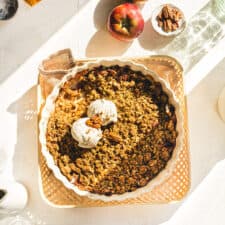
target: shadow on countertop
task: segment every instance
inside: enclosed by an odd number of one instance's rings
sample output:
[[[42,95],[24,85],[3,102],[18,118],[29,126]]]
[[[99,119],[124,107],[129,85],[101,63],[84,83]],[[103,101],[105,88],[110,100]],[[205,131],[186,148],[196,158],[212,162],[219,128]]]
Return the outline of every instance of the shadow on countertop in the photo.
[[[145,22],[144,32],[143,30],[143,32],[138,39],[138,40],[140,44],[144,49],[151,50],[160,50],[170,43],[174,38],[172,37],[164,37],[155,32],[152,25],[151,20],[152,19],[150,19]]]
[[[107,22],[108,16],[113,8],[125,2],[122,0],[113,0],[115,1],[109,0],[100,0],[95,9],[94,16],[94,22],[95,26],[98,30],[100,29],[104,29],[106,28],[106,24]]]
[[[111,11],[115,6],[119,5],[125,1],[121,0],[118,0],[114,1],[108,0],[100,0],[95,9],[94,16],[94,22],[96,29],[97,27],[97,32],[93,35],[88,44],[86,48],[86,56],[89,57],[105,57],[120,56],[124,53],[126,52],[126,51],[132,43],[133,42],[126,42],[120,41],[112,37],[108,31],[107,30],[107,20],[109,15]]]
[[[132,42],[123,42],[116,39],[111,36],[107,30],[98,30],[92,37],[89,42],[86,48],[86,56],[89,57],[103,57],[116,56],[120,56],[124,53],[125,53],[127,49],[131,46]]]
[[[17,142],[15,146],[14,156],[13,161],[13,171],[15,178],[25,184],[29,191],[31,191],[29,198],[29,202],[38,199],[32,199],[35,197],[33,196],[40,197],[33,194],[33,192],[38,193],[38,155],[37,142],[38,138],[37,115],[37,86],[33,86],[20,98],[9,106],[7,110],[9,112],[17,115]]]

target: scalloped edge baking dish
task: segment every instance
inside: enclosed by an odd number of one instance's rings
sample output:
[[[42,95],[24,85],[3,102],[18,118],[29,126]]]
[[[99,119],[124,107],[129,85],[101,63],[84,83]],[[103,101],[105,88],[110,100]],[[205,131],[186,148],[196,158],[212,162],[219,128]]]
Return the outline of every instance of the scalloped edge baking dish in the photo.
[[[168,83],[157,75],[156,73],[150,70],[146,67],[140,64],[132,62],[128,60],[97,60],[94,62],[88,62],[81,66],[76,66],[64,76],[62,80],[55,86],[52,92],[48,97],[42,111],[41,118],[39,125],[40,133],[39,137],[41,145],[41,150],[46,160],[47,165],[53,172],[56,178],[60,180],[66,187],[72,190],[77,194],[81,196],[85,196],[95,200],[110,201],[120,201],[124,200],[128,198],[134,198],[140,195],[150,191],[156,186],[160,184],[171,175],[175,166],[179,153],[182,148],[183,140],[183,120],[181,111],[179,103],[174,94]],[[136,71],[140,71],[146,76],[150,76],[156,81],[161,83],[163,91],[167,93],[170,103],[175,107],[175,111],[177,119],[177,124],[176,128],[178,135],[176,140],[176,144],[171,158],[164,169],[144,187],[139,188],[132,192],[127,192],[123,194],[114,194],[110,196],[102,195],[97,194],[86,191],[81,190],[75,185],[70,182],[61,172],[59,168],[55,163],[52,156],[48,150],[46,144],[46,131],[48,120],[52,111],[54,110],[54,103],[57,97],[61,87],[65,84],[64,83],[70,79],[75,77],[77,73],[83,70],[90,69],[101,65],[106,66],[110,66],[115,65],[124,66],[128,65],[132,70]]]

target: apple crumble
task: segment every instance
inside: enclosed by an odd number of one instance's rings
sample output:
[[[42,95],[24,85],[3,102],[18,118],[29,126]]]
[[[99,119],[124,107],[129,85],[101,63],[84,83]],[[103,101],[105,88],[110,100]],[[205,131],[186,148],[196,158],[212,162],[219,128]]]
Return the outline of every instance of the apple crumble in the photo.
[[[120,67],[116,65],[108,67],[101,66],[80,72],[76,76],[65,83],[61,88],[55,103],[55,108],[49,119],[46,133],[47,147],[54,159],[55,163],[60,169],[61,173],[72,183],[81,189],[94,193],[103,195],[122,194],[126,192],[130,192],[144,186],[164,169],[171,157],[176,144],[176,136],[177,138],[175,108],[169,101],[168,95],[164,92],[159,82],[154,81],[152,77],[143,75],[140,71],[132,71],[129,66]],[[111,101],[117,106],[118,121],[102,127],[102,137],[96,147],[88,149],[79,147],[77,141],[72,138],[71,131],[71,127],[74,122],[79,119],[87,116],[87,110],[90,103],[98,99],[106,99]],[[101,126],[101,122],[97,116],[86,121],[90,126],[97,127]]]

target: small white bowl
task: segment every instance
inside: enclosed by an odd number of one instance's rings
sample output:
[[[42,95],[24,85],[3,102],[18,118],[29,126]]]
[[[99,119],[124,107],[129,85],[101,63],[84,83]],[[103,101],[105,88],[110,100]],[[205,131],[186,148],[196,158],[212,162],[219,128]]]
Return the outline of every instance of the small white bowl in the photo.
[[[154,30],[159,34],[166,37],[170,37],[175,36],[179,34],[185,29],[186,25],[186,20],[183,11],[179,8],[174,5],[170,4],[164,4],[159,6],[155,9],[154,10],[152,14],[151,21]],[[158,24],[157,17],[162,9],[165,5],[167,5],[178,10],[182,13],[182,18],[179,22],[179,28],[177,30],[169,32],[165,32]]]

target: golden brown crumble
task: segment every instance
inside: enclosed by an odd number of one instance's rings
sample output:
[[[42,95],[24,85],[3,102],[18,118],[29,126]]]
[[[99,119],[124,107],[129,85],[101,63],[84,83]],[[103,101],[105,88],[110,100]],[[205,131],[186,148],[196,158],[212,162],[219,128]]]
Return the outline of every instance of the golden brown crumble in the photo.
[[[149,76],[148,78],[138,71],[132,71],[128,66],[120,67],[116,65],[109,67],[100,66],[89,70],[83,71],[78,75],[79,79],[77,86],[75,77],[66,82],[60,91],[55,103],[55,109],[49,118],[46,137],[48,149],[53,156],[55,162],[59,167],[63,175],[81,189],[95,193],[107,195],[120,194],[133,191],[144,186],[160,172],[164,169],[171,156],[176,143],[177,132],[176,131],[176,119],[175,110],[168,100],[167,94],[163,91],[160,83],[156,82]],[[95,100],[102,98],[113,101],[117,107],[118,117],[118,122],[102,127],[103,137],[95,148],[89,149],[80,148],[77,142],[72,138],[71,131],[71,126],[73,122],[82,117],[87,116],[87,109],[90,103]],[[93,118],[89,122],[93,125],[97,124]]]

